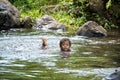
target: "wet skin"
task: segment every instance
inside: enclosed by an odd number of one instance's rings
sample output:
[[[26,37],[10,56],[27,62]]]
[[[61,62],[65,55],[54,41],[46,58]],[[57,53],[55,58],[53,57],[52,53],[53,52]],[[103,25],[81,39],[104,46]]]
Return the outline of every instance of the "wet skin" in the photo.
[[[70,46],[69,41],[66,41],[62,43],[61,47],[63,51],[69,51],[70,50]]]
[[[47,40],[47,38],[43,37],[42,40],[43,44],[42,42],[42,48],[44,48],[48,45]]]

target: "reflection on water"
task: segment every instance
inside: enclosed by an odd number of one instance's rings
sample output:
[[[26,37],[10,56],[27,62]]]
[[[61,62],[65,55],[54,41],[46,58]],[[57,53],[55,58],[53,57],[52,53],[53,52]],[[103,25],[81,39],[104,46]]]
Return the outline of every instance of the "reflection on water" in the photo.
[[[31,30],[29,31],[20,29],[18,30],[12,30],[7,33],[1,33],[0,36],[0,80],[17,80],[21,79],[26,80],[100,80],[107,75],[111,73],[115,70],[120,70],[120,36],[111,36],[111,35],[106,38],[101,38],[103,39],[97,38],[90,38],[78,36],[67,37],[71,40],[72,44],[72,48],[71,54],[70,52],[71,57],[65,58],[61,58],[60,54],[59,43],[59,41],[67,34],[60,34],[46,33],[38,31]],[[44,35],[48,40],[48,44],[47,49],[41,49],[42,40],[41,39]]]

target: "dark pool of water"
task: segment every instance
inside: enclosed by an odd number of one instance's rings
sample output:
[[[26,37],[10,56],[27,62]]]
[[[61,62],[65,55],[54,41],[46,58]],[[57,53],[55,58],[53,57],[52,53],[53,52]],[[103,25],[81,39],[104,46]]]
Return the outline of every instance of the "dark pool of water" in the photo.
[[[11,30],[7,33],[5,32],[1,32],[0,35],[0,80],[51,80],[103,80],[101,79],[107,75],[108,75],[116,70],[120,70],[120,37],[118,32],[114,31],[108,33],[108,37],[104,38],[90,38],[79,36],[70,36],[70,34],[68,38],[71,40],[72,44],[71,51],[71,56],[68,58],[61,58],[60,54],[59,43],[60,39],[61,39],[68,36],[66,36],[66,34],[53,33],[49,33],[31,30],[17,29],[19,30]],[[43,36],[48,38],[48,44],[47,49],[41,49],[42,40],[41,39]]]

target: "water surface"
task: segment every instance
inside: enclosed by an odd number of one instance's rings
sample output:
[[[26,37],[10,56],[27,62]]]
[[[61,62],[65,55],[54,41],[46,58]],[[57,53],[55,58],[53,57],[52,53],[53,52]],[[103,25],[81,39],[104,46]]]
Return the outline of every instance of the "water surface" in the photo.
[[[15,29],[11,30],[7,33],[5,32],[1,32],[0,35],[0,80],[21,80],[19,79],[26,80],[100,80],[107,75],[108,75],[116,70],[120,70],[120,37],[117,32],[110,32],[107,38],[90,38],[79,36],[67,36],[67,34],[66,33],[62,34],[58,33],[43,32],[31,30],[26,30],[22,29],[14,30]],[[60,52],[59,43],[60,39],[64,38],[65,37],[66,37],[70,39],[72,43],[71,52],[71,56],[68,58],[63,58],[60,56]],[[48,44],[47,49],[41,49],[42,40],[41,39],[43,36],[48,38]]]

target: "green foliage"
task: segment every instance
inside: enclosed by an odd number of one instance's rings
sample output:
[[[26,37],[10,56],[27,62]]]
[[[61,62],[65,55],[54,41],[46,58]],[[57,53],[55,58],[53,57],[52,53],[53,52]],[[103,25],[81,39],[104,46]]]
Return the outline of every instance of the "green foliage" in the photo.
[[[40,6],[50,5],[53,5],[59,3],[60,0],[9,0],[9,1],[21,10],[31,9],[38,8],[39,10]]]
[[[33,10],[30,10],[21,14],[21,17],[24,18],[25,16],[29,16],[33,19],[31,20],[34,20],[42,16],[43,15],[42,11],[40,14],[39,11],[40,10],[35,10],[37,9]]]
[[[106,9],[109,9],[111,6],[112,5],[112,1],[110,0],[106,3]]]
[[[52,13],[54,14],[52,15],[58,22],[62,23],[67,26],[68,30],[70,33],[70,34],[74,34],[79,28],[81,26],[87,21],[85,16],[80,17],[76,18],[72,15],[74,14],[69,14],[68,16],[67,12],[63,11],[59,11],[59,12]]]
[[[86,9],[88,9],[89,5],[88,0],[76,0],[78,1],[74,0],[76,1],[72,6],[71,8],[70,6],[70,12],[74,14],[75,18],[76,17],[86,16]]]
[[[118,28],[118,26],[117,26],[111,22],[107,20],[105,20],[104,23],[104,27],[105,29],[109,29]]]
[[[8,0],[13,4],[20,10],[22,18],[24,18],[26,16],[31,16],[34,21],[37,18],[39,18],[45,14],[47,14],[51,15],[58,21],[63,24],[67,26],[69,32],[73,34],[79,29],[79,27],[83,25],[86,21],[91,20],[96,21],[101,25],[107,29],[117,28],[118,27],[114,24],[113,23],[111,17],[109,20],[105,18],[104,18],[100,15],[98,13],[94,13],[94,16],[93,13],[89,12],[89,0]],[[39,11],[42,6],[48,7],[50,5],[55,5],[57,6],[58,4],[61,5],[60,10],[59,7],[57,11],[53,11],[52,13],[46,11],[48,11],[49,10],[45,10],[45,12],[41,11]],[[109,10],[110,10],[113,5],[113,1],[111,0],[109,0],[106,5],[106,9]],[[113,17],[117,18],[119,17],[119,13],[115,12],[120,10],[111,10],[115,13],[110,13],[113,14],[112,17],[113,19]],[[62,8],[65,8],[65,9],[64,11]],[[66,7],[68,8],[66,9],[65,7]],[[50,9],[49,11],[51,11]]]
[[[112,21],[107,19],[103,17],[102,17],[96,13],[94,13],[90,16],[93,16],[90,18],[96,21],[106,29],[108,30],[109,29],[118,28],[118,26],[114,24],[113,23]]]
[[[24,12],[34,9],[38,9],[39,7],[39,0],[10,0],[11,3],[15,5],[18,9],[19,10],[22,12]]]

